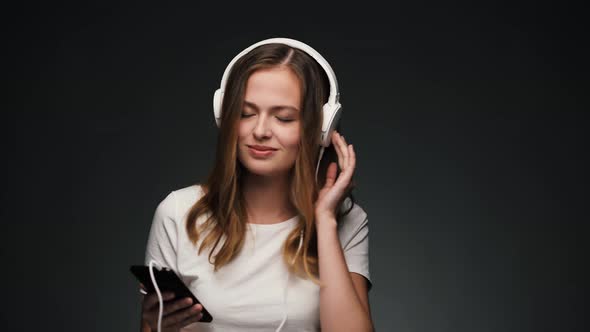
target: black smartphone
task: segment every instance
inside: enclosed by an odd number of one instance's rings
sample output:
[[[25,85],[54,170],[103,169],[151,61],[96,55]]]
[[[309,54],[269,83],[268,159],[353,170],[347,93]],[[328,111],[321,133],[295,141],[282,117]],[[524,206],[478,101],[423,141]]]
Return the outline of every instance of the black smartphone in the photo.
[[[205,307],[181,280],[174,271],[164,267],[160,270],[154,266],[153,271],[159,289],[161,293],[167,292],[169,291],[174,293],[176,298],[181,298],[190,297],[193,301],[193,305],[198,303],[203,306],[202,312],[203,316],[198,322],[210,322],[214,319]],[[144,285],[148,294],[156,292],[152,282],[148,266],[142,265],[132,265],[130,268],[131,273]]]

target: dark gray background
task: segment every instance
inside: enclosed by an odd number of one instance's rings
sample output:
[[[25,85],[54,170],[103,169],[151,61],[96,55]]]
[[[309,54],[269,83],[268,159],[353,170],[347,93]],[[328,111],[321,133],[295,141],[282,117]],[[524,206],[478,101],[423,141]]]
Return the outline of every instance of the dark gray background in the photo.
[[[374,287],[369,296],[377,331],[584,331],[582,287],[588,282],[581,273],[588,260],[582,249],[588,235],[587,198],[587,140],[588,42],[581,9],[565,5],[530,3],[461,5],[433,1],[377,7],[368,3],[321,7],[302,3],[249,3],[238,9],[227,3],[219,5],[126,4],[30,3],[4,12],[4,80],[12,106],[2,111],[3,162],[1,256],[3,268],[2,331],[138,331],[140,312],[137,284],[127,269],[143,262],[146,241],[155,207],[169,192],[202,180],[211,167],[216,136],[211,99],[227,63],[242,49],[267,37],[289,37],[304,41],[323,54],[332,65],[340,83],[344,111],[343,132],[358,152],[356,201],[368,212],[370,223],[370,266]]]

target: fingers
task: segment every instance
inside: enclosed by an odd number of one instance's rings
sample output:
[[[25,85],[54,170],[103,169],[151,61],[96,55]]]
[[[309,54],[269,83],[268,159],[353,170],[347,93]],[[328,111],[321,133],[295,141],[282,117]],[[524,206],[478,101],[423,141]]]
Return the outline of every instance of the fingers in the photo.
[[[166,317],[163,323],[166,327],[181,328],[191,323],[199,321],[203,317],[202,310],[202,306],[199,304],[197,304],[192,306],[170,316]]]
[[[343,154],[341,148],[341,137],[337,131],[334,131],[333,136],[333,142],[334,148],[337,154],[338,160],[338,165],[339,165],[341,170],[342,170],[344,166],[343,161]]]
[[[195,322],[202,318],[202,312],[203,306],[199,303],[192,305],[192,298],[184,298],[174,301],[164,302],[162,317],[162,327],[171,328],[180,328],[190,323]],[[159,313],[159,304],[156,294],[151,294],[146,297],[146,305],[154,301],[152,295],[155,295],[155,304],[151,307],[143,309],[143,319],[148,322],[154,327],[156,326]]]
[[[203,317],[204,316],[202,312],[201,312],[197,315],[194,314],[187,319],[179,323],[179,328],[181,328],[192,323],[200,321]]]
[[[341,140],[341,149],[343,156],[343,165],[342,169],[344,170],[348,170],[350,165],[349,164],[349,152],[348,145],[346,141],[344,136],[340,136]]]
[[[343,143],[343,149],[345,149],[346,153],[346,169],[353,168],[354,168],[355,163],[356,159],[354,155],[354,152],[352,144],[348,144],[345,139],[344,136],[341,136]]]
[[[349,145],[346,141],[344,137],[335,131],[334,134],[333,141],[338,157],[340,168],[343,172],[344,171],[350,168],[354,169],[356,161],[356,157],[354,153],[352,145]],[[354,158],[351,157],[354,156]]]
[[[193,302],[191,298],[183,298],[175,301],[171,301],[171,303],[166,303],[164,306],[163,315],[165,316],[176,311],[189,307],[193,304]]]
[[[325,184],[324,183],[324,188],[328,188],[332,187],[335,181],[336,177],[337,166],[336,163],[333,162],[332,161],[328,167]]]
[[[169,327],[170,331],[179,331],[179,329],[181,329],[186,326],[193,323],[198,322],[202,319],[203,315],[202,312],[201,314],[190,316],[189,318],[182,321],[176,324],[171,327]]]
[[[143,304],[144,311],[153,310],[156,305],[159,305],[159,301],[158,297],[156,293],[150,293],[144,297]],[[174,298],[174,294],[170,292],[166,292],[162,294],[163,301],[165,301],[170,300]]]
[[[341,172],[337,179],[331,184],[344,187],[348,187],[349,185],[356,166],[356,155],[353,148],[352,144],[349,145],[346,141],[344,137],[335,131],[334,132],[333,140],[336,152],[337,152],[341,170]]]

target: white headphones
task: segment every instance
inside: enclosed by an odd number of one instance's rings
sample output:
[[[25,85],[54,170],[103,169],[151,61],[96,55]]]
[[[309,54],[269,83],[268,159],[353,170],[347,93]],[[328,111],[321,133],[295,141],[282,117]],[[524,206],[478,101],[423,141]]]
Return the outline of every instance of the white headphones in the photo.
[[[253,49],[264,44],[278,43],[283,44],[302,50],[315,59],[325,71],[328,77],[330,85],[330,94],[328,102],[323,105],[323,121],[320,140],[320,145],[327,148],[331,143],[331,136],[339,121],[342,114],[342,107],[339,101],[339,95],[336,77],[331,67],[325,59],[316,51],[305,43],[289,38],[270,38],[256,43],[245,49],[233,58],[225,70],[222,78],[220,88],[215,91],[213,101],[213,105],[215,120],[218,127],[220,126],[221,116],[221,109],[224,92],[229,74],[235,62],[244,55]]]

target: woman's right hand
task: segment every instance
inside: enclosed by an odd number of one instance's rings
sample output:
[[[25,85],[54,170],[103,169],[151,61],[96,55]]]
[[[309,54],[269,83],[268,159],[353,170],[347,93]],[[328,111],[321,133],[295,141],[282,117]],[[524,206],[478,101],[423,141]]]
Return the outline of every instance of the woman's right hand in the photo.
[[[185,326],[199,321],[203,317],[201,304],[192,304],[192,299],[188,297],[179,299],[174,299],[175,295],[169,292],[163,292],[162,297],[164,302],[163,306],[162,323],[161,321],[162,332],[177,332]],[[144,295],[142,302],[142,320],[147,323],[152,331],[157,332],[159,309],[159,301],[156,292]],[[144,289],[143,285],[140,286]]]

